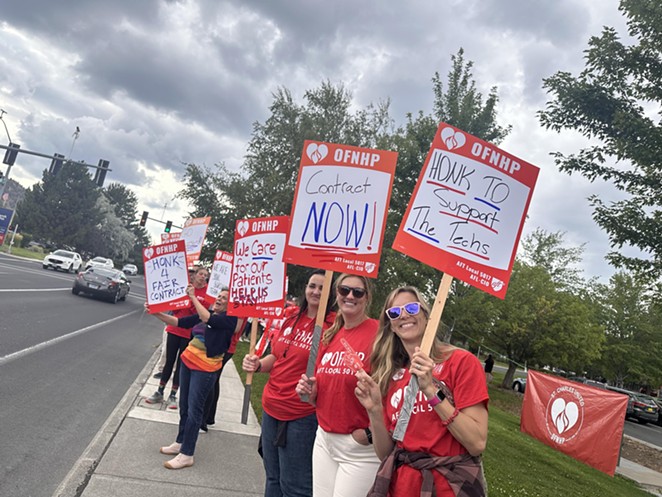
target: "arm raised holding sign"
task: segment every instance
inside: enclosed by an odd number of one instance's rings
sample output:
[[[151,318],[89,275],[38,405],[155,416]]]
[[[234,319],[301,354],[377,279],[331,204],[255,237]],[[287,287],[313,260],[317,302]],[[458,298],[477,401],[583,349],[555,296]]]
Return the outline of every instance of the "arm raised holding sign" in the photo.
[[[402,287],[393,291],[386,300],[374,349],[371,357],[372,377],[358,372],[355,394],[368,413],[373,431],[375,449],[382,462],[375,486],[369,496],[383,495],[376,491],[377,483],[387,487],[390,495],[417,496],[432,489],[423,487],[423,467],[435,466],[432,472],[435,494],[440,497],[454,497],[459,487],[471,487],[476,496],[486,495],[480,458],[487,441],[487,408],[488,396],[484,373],[478,359],[467,351],[434,340],[430,356],[420,350],[430,311],[416,288]],[[414,401],[407,431],[402,441],[394,442],[391,436],[401,412],[411,376],[416,376],[420,390]]]

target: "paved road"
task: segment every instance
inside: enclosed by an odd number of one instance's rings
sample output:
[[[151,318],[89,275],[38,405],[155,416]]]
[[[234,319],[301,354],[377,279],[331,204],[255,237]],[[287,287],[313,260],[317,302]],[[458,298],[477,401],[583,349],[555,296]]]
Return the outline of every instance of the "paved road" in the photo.
[[[70,294],[74,275],[43,270],[40,263],[20,260],[0,254],[0,453],[0,495],[4,497],[49,497],[77,460],[144,366],[160,342],[162,326],[158,321],[143,315],[144,291],[139,277],[135,279],[129,299],[116,305]]]

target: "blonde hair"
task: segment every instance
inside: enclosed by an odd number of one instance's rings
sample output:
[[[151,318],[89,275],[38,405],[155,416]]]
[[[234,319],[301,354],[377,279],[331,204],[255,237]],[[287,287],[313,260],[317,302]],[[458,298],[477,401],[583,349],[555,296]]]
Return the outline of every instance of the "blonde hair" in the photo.
[[[343,281],[350,277],[352,277],[360,279],[366,292],[365,298],[366,300],[366,304],[365,309],[367,310],[370,306],[373,293],[371,284],[369,279],[364,276],[345,273],[343,273],[336,280],[334,287],[336,294],[336,304],[337,302],[337,296],[338,288],[343,285]],[[322,342],[324,345],[328,345],[334,336],[345,324],[344,317],[339,307],[334,322],[331,327],[324,331],[322,338]]]
[[[410,286],[402,286],[392,291],[387,297],[379,317],[379,329],[374,343],[370,361],[372,372],[372,377],[378,385],[383,396],[387,394],[389,382],[397,370],[407,367],[410,361],[409,356],[400,338],[391,328],[391,322],[386,315],[386,309],[391,307],[397,295],[404,293],[410,293],[421,306],[421,311],[428,320],[430,313],[430,308],[417,288]],[[439,363],[446,359],[448,354],[454,347],[444,343],[435,337],[430,356],[435,363]]]

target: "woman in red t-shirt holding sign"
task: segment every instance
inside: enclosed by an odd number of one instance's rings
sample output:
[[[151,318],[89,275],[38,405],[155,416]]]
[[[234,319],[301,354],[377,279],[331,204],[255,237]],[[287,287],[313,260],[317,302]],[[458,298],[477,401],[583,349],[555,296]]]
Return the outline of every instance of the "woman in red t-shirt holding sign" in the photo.
[[[479,360],[469,352],[435,340],[430,356],[422,352],[420,348],[430,311],[414,287],[401,287],[390,293],[386,300],[374,349],[371,356],[372,376],[362,370],[357,373],[356,396],[368,412],[373,435],[375,451],[382,461],[375,483],[368,497],[391,496],[396,497],[419,496],[423,490],[429,496],[433,486],[436,497],[485,496],[486,492],[480,457],[486,446],[488,419],[488,395],[485,377]],[[416,398],[403,442],[394,443],[391,437],[401,411],[407,386],[412,374],[416,376],[420,390]]]
[[[312,492],[312,470],[311,457],[317,426],[315,407],[301,401],[295,391],[295,387],[301,375],[306,369],[325,278],[325,270],[315,270],[309,277],[299,311],[285,319],[280,329],[271,340],[271,353],[260,359],[256,354],[245,356],[242,366],[245,371],[270,373],[270,377],[263,391],[262,402],[263,409],[261,442],[263,459],[266,475],[265,497],[309,497]],[[334,321],[335,313],[331,310],[334,300],[328,299],[324,329],[328,328]]]
[[[334,324],[324,334],[320,345],[314,377],[308,378],[304,373],[297,386],[297,394],[309,396],[309,401],[315,404],[319,425],[313,450],[313,497],[352,497],[365,494],[374,478],[380,463],[371,445],[368,415],[354,394],[356,382],[355,373],[357,363],[369,372],[370,368],[369,358],[377,331],[378,321],[367,316],[371,295],[371,287],[368,279],[362,276],[343,274],[338,277],[335,287],[338,312]]]

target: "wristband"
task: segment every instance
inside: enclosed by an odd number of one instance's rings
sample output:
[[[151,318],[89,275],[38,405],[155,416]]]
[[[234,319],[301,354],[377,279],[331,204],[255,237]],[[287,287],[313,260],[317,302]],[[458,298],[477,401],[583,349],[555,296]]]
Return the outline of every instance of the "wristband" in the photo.
[[[369,428],[365,428],[365,433],[369,444],[373,444],[373,439],[371,430]]]
[[[442,420],[441,422],[444,427],[446,427],[452,423],[459,413],[459,411],[456,407],[453,413],[452,413],[450,417],[445,420]]]
[[[440,388],[436,393],[434,397],[432,399],[428,399],[428,403],[430,407],[434,408],[434,407],[442,402],[446,397]]]

